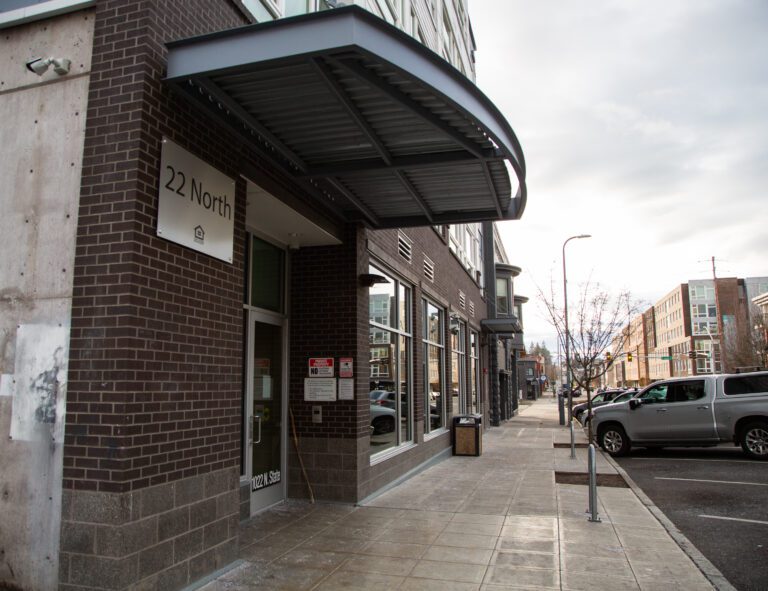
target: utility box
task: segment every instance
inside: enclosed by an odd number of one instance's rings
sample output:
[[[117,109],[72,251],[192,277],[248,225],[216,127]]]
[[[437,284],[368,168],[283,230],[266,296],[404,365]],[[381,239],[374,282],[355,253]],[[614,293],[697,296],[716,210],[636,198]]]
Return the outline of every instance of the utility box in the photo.
[[[469,414],[467,415],[457,415],[453,417],[452,425],[453,441],[453,455],[458,456],[480,456],[482,452],[482,416],[477,414]]]

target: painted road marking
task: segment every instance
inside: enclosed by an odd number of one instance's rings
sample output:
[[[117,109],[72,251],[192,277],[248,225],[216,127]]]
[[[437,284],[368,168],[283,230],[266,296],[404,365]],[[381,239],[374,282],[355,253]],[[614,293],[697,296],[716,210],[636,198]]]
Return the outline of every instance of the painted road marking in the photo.
[[[751,523],[757,524],[768,525],[768,521],[753,520],[747,519],[735,518],[718,516],[708,515],[703,514],[698,517],[713,519],[733,521]]]
[[[735,481],[728,481],[705,479],[691,479],[685,478],[663,477],[655,477],[656,480],[670,480],[675,481],[698,482],[714,483],[723,484],[750,485],[759,486],[768,486],[768,484],[760,483],[745,482]]]
[[[751,460],[740,460],[718,459],[681,458],[659,457],[633,457],[627,459],[634,460],[663,461],[682,461],[705,462],[718,462],[741,463],[746,463],[754,465],[760,465],[756,462]]]

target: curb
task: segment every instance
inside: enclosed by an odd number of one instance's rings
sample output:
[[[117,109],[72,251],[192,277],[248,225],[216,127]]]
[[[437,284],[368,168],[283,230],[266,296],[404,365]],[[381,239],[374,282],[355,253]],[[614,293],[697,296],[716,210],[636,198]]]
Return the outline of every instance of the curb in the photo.
[[[608,462],[626,482],[642,503],[661,524],[677,544],[695,564],[717,591],[738,591],[735,587],[731,585],[718,569],[699,551],[672,522],[653,502],[632,479],[624,469],[608,454],[601,451],[601,453]]]

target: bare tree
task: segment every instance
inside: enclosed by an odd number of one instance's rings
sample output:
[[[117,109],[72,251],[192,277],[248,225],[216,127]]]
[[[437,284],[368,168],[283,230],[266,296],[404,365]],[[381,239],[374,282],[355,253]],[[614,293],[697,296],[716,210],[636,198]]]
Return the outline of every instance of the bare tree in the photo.
[[[730,365],[734,368],[764,368],[766,364],[766,357],[768,353],[768,337],[766,321],[757,306],[752,305],[747,319],[741,327],[741,330],[730,330],[724,336],[724,343],[727,350],[727,354]]]
[[[630,334],[630,319],[639,313],[640,307],[627,290],[614,295],[602,289],[600,285],[587,282],[582,289],[574,312],[569,313],[568,325],[568,340],[572,381],[586,392],[588,407],[588,417],[592,414],[592,392],[594,385],[608,370],[613,359],[621,354]],[[561,346],[565,349],[566,335],[564,309],[557,302],[552,288],[549,299],[539,289],[539,295],[546,307],[550,322],[557,331]],[[572,397],[569,396],[569,417],[572,416]],[[589,421],[589,441],[593,438],[591,421]]]

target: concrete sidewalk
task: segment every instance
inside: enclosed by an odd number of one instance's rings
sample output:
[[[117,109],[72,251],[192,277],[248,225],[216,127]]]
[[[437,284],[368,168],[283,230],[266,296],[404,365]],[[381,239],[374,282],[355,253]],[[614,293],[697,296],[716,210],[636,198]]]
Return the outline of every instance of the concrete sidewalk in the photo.
[[[598,486],[600,524],[587,521],[588,487],[580,484],[557,484],[555,472],[587,472],[587,449],[578,447],[576,460],[570,458],[570,448],[554,446],[570,442],[568,429],[558,425],[556,400],[546,398],[522,407],[519,415],[501,427],[491,429],[484,438],[483,454],[479,457],[452,457],[426,470],[359,507],[289,502],[251,519],[241,530],[241,556],[243,563],[203,587],[207,591],[343,589],[378,590],[501,591],[507,589],[631,590],[713,589],[711,584],[631,488]],[[616,475],[615,466],[598,452],[598,473]],[[576,441],[585,445],[587,439],[579,429]]]

